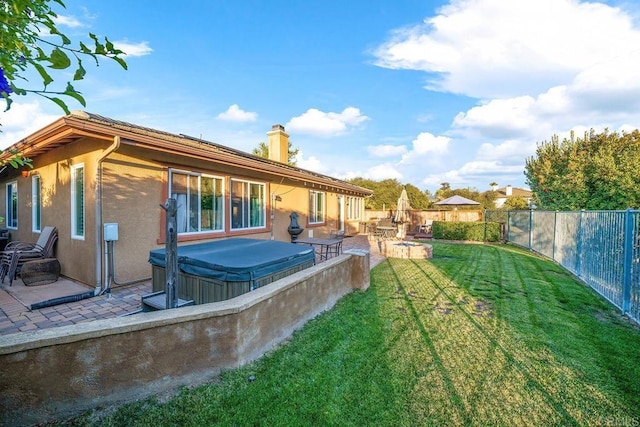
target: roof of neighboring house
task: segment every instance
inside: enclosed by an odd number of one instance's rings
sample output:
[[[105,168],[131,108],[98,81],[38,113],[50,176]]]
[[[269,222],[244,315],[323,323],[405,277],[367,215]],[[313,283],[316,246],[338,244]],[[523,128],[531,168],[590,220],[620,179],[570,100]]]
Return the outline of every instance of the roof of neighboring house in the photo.
[[[74,111],[4,150],[0,155],[0,160],[7,160],[16,154],[33,159],[46,152],[85,137],[92,137],[111,141],[116,136],[120,137],[123,144],[130,144],[150,149],[206,159],[247,169],[248,168],[265,173],[269,173],[303,181],[313,186],[324,186],[329,189],[360,195],[372,195],[372,191],[332,177],[261,157],[208,141],[182,134],[178,135],[129,123],[82,111]]]
[[[507,196],[506,191],[506,187],[501,187],[494,191],[497,193],[497,198],[520,197],[527,198],[531,198],[533,194],[533,192],[529,190],[524,189],[515,187],[512,187],[512,194],[509,196]]]

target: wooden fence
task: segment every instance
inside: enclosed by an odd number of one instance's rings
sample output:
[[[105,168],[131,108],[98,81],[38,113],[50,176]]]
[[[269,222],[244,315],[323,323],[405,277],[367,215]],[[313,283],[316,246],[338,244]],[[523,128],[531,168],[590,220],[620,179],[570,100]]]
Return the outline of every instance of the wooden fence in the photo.
[[[470,222],[479,222],[483,221],[483,210],[460,209],[456,210],[450,209],[445,210],[410,210],[411,220],[409,226],[410,229],[415,228],[422,224],[424,224],[428,221]],[[369,221],[373,219],[390,218],[394,211],[388,210],[365,210],[365,221]]]

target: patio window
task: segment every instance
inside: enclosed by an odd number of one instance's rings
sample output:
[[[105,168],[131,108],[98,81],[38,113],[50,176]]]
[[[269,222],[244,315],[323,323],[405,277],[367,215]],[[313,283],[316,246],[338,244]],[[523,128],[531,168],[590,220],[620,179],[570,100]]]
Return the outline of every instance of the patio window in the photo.
[[[75,239],[84,239],[85,231],[85,203],[84,180],[84,165],[83,163],[71,166],[71,237]]]
[[[41,196],[41,179],[39,175],[33,175],[32,178],[32,231],[37,232],[41,232],[41,207],[42,203]]]
[[[7,228],[17,229],[18,225],[18,194],[17,181],[13,181],[6,184],[6,208],[5,219]]]
[[[325,219],[325,205],[326,193],[322,192],[310,191],[309,194],[309,224],[315,224],[324,223]]]
[[[266,192],[266,188],[265,184],[253,182],[231,179],[231,230],[258,228],[265,227],[266,209],[265,196]]]
[[[347,197],[347,219],[352,220],[357,220],[361,218],[361,206],[362,198],[356,197]]]
[[[223,179],[219,177],[171,170],[169,195],[177,201],[177,233],[195,233],[215,231],[222,231],[224,227],[224,214]]]

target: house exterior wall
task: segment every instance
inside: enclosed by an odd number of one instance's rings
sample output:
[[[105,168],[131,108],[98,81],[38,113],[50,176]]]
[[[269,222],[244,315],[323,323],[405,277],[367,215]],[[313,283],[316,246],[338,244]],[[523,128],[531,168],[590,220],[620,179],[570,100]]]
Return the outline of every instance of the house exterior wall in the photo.
[[[113,243],[113,254],[115,267],[114,278],[117,282],[123,283],[137,279],[151,276],[151,268],[147,261],[150,250],[159,247],[162,209],[160,205],[165,203],[166,195],[165,168],[156,162],[149,161],[136,155],[135,151],[124,148],[109,155],[102,163],[102,223],[118,223],[118,241]],[[105,244],[102,242],[103,254]]]
[[[60,260],[62,275],[91,286],[105,285],[107,268],[106,250],[102,235],[104,223],[118,223],[118,239],[113,245],[116,284],[151,277],[151,267],[148,262],[149,250],[164,246],[164,212],[161,207],[168,197],[170,170],[218,176],[223,179],[224,193],[224,231],[179,235],[180,245],[228,237],[247,237],[291,241],[287,229],[292,211],[299,213],[298,224],[305,229],[305,237],[311,229],[316,237],[327,237],[331,230],[339,229],[339,195],[324,186],[312,185],[249,169],[205,159],[201,159],[148,149],[124,143],[112,152],[108,151],[113,144],[107,140],[86,137],[35,157],[30,175],[40,175],[42,192],[42,227],[49,225],[57,227],[59,236],[54,255]],[[266,200],[265,228],[230,230],[230,183],[231,179],[247,180],[265,184]],[[40,234],[32,232],[31,205],[31,178],[23,178],[18,170],[8,170],[0,183],[0,212],[4,213],[6,205],[6,183],[15,180],[18,184],[18,228],[11,231],[12,240],[35,242]],[[85,212],[85,236],[82,240],[71,237],[71,167],[80,163],[84,164]],[[325,192],[325,222],[309,225],[309,194],[311,190]],[[346,234],[355,234],[364,215],[364,203],[362,200],[359,218],[344,221]]]
[[[84,283],[95,284],[96,231],[95,224],[95,182],[97,158],[105,144],[98,141],[79,141],[41,155],[33,161],[33,169],[24,169],[29,171],[29,178],[20,176],[21,170],[10,170],[8,176],[0,185],[0,207],[3,217],[6,213],[7,198],[6,193],[6,183],[15,180],[18,185],[18,228],[10,229],[11,239],[35,243],[39,236],[39,232],[33,232],[32,211],[32,176],[39,175],[41,184],[41,227],[54,226],[58,229],[58,240],[54,249],[54,255],[59,259],[61,266],[61,274]],[[84,165],[85,210],[84,221],[84,239],[71,238],[71,167],[80,164]]]

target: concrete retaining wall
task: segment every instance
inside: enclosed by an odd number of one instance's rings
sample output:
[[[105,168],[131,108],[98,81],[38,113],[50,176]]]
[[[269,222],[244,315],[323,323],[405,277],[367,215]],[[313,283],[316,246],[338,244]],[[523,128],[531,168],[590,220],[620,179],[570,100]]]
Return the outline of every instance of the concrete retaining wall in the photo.
[[[369,285],[369,252],[353,250],[330,260],[228,301],[199,305],[16,334],[0,337],[0,425],[28,425],[55,419],[63,419],[90,408],[139,399],[184,385],[196,385],[211,380],[223,369],[231,369],[255,360],[303,326],[308,320],[329,309],[343,296],[355,289],[367,289]]]

